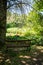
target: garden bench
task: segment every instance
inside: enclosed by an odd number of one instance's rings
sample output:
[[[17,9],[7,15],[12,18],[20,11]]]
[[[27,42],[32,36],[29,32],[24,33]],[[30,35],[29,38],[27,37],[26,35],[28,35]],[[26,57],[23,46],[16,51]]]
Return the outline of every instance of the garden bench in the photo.
[[[16,48],[17,49],[18,47],[20,51],[20,48],[26,48],[28,51],[28,47],[29,49],[31,45],[31,40],[6,40],[6,45],[7,49],[10,48],[11,48],[15,49]],[[18,50],[16,50],[16,51],[17,51]]]

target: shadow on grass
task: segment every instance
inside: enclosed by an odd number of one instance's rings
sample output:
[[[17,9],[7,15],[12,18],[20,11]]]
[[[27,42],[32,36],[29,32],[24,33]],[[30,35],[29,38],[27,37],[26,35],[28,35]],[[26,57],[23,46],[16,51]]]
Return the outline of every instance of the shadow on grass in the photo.
[[[38,49],[37,46],[36,47],[32,47],[31,51],[30,52],[28,51],[17,52],[13,52],[9,51],[6,53],[0,52],[0,56],[1,60],[0,61],[0,65],[39,65],[43,65],[43,49]],[[13,53],[13,57],[12,55]],[[40,47],[40,46],[39,45],[39,47]],[[3,64],[3,63],[4,63],[5,64]]]

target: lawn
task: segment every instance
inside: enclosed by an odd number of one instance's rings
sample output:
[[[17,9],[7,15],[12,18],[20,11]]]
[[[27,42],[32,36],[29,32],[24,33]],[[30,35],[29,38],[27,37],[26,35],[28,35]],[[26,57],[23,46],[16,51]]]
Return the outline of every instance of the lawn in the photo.
[[[28,51],[21,51],[23,52],[19,51],[21,52],[16,52],[10,50],[6,52],[8,53],[6,54],[0,51],[0,65],[2,64],[3,65],[3,61],[4,61],[4,65],[43,65],[43,46],[38,46],[34,45],[31,47],[31,51],[30,52]],[[9,51],[10,51],[10,52],[9,53]],[[5,58],[5,59],[4,60],[4,58]]]

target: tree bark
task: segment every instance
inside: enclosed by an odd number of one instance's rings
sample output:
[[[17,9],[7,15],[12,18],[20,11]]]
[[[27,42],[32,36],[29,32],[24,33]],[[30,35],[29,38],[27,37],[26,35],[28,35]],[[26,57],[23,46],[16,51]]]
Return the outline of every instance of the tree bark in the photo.
[[[0,0],[0,48],[2,48],[5,44],[6,32],[6,2],[8,1],[4,0]]]

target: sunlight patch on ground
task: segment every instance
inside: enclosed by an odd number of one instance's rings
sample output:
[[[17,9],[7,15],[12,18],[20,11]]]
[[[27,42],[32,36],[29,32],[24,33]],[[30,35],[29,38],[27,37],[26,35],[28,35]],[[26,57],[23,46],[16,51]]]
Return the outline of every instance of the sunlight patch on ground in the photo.
[[[43,50],[40,51],[43,52]]]
[[[37,61],[37,59],[35,58],[32,59],[35,61]]]
[[[21,55],[18,57],[22,58],[26,58],[27,59],[32,58],[29,56],[25,56]]]
[[[7,31],[6,36],[12,36],[17,35],[24,36],[27,31],[28,30],[24,28],[20,29],[22,28],[8,28]]]
[[[43,46],[37,46],[37,49],[43,49]]]
[[[24,64],[27,62],[24,61],[20,61]]]
[[[14,36],[16,34],[12,33],[6,33],[6,36]]]
[[[36,32],[32,29],[25,27],[21,28],[15,27],[11,28],[7,28],[6,36],[11,36],[18,35],[22,36],[29,35],[29,33],[32,34],[37,34],[37,32]]]
[[[10,59],[6,59],[5,63],[6,62],[11,63]]]

